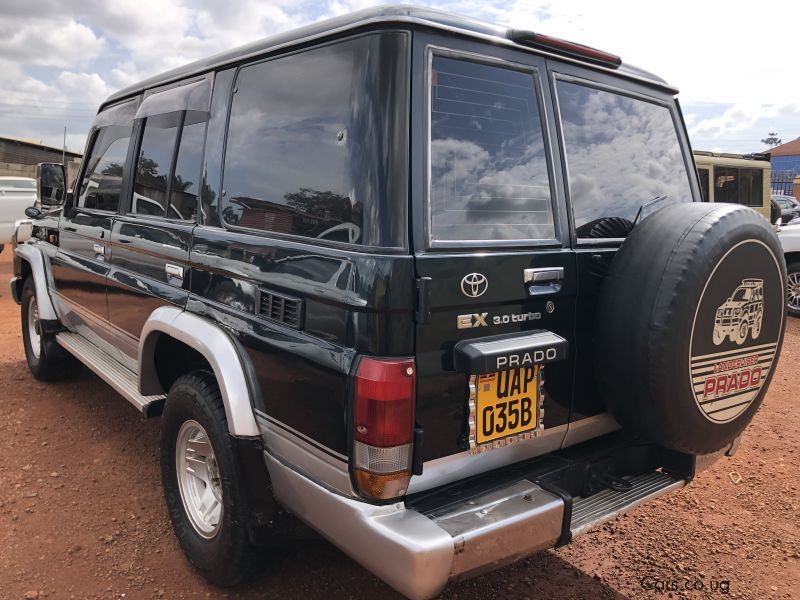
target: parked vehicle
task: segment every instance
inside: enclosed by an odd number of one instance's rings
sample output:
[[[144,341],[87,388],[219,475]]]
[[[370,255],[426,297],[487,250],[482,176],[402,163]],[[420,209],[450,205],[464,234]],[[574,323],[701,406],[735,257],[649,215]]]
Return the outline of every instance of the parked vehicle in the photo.
[[[778,228],[778,237],[783,250],[786,264],[788,285],[787,292],[787,308],[790,315],[796,317],[800,317],[800,223],[796,222],[789,225],[785,225]]]
[[[36,180],[31,178],[5,176],[0,178],[0,253],[6,244],[10,244],[16,221],[25,218],[25,209],[36,202]]]
[[[782,223],[787,224],[800,216],[800,204],[793,196],[779,195],[773,194],[771,197],[773,201],[777,203],[780,209]]]
[[[752,208],[770,220],[770,192],[771,170],[770,158],[768,154],[746,154],[716,153],[694,150],[693,154],[696,165],[703,197],[706,202],[721,202],[739,204]]]
[[[210,582],[232,586],[252,574],[292,530],[285,513],[295,515],[404,595],[424,599],[438,594],[449,581],[472,576],[569,540],[641,503],[683,486],[713,457],[732,452],[767,391],[783,338],[786,277],[779,242],[766,220],[742,206],[703,203],[674,87],[611,54],[527,31],[507,29],[428,9],[383,6],[316,24],[159,75],[109,97],[92,126],[82,169],[60,212],[31,211],[31,238],[18,231],[12,292],[19,302],[26,359],[34,376],[47,381],[69,374],[77,358],[148,416],[162,416],[161,467],[166,501],[176,536],[189,560]],[[745,339],[714,340],[717,310],[757,281],[759,329]],[[60,165],[41,165],[41,175],[65,181]]]

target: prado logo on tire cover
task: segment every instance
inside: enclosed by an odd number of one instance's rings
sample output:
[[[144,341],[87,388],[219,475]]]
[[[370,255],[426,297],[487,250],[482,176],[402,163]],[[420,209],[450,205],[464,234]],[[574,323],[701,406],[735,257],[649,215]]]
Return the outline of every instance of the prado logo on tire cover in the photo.
[[[716,423],[730,422],[744,412],[759,394],[773,365],[784,317],[784,293],[780,266],[770,249],[760,241],[748,240],[738,244],[725,254],[713,271],[703,291],[695,315],[690,342],[690,374],[695,400],[705,417]]]

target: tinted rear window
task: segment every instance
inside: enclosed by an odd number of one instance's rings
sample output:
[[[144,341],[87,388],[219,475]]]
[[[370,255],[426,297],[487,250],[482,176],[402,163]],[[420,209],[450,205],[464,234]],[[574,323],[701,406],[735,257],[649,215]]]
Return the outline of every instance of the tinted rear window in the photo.
[[[551,192],[537,92],[536,74],[471,61],[434,55],[432,62],[430,144],[431,177],[430,186],[430,237],[432,243],[456,241],[500,241],[554,239],[555,233],[552,212]]]
[[[625,238],[642,206],[664,195],[666,203],[693,201],[688,175],[677,132],[670,110],[666,106],[567,81],[557,81],[558,102],[563,131],[572,206],[577,236],[587,238]]]

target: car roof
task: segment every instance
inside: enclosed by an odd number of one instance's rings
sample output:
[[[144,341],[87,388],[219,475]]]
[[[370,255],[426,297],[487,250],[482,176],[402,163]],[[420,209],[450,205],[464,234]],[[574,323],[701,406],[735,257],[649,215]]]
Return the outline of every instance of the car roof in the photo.
[[[125,88],[111,95],[103,104],[103,107],[151,88],[167,84],[272,52],[289,48],[295,45],[358,28],[394,25],[414,25],[464,35],[542,55],[551,56],[602,71],[617,74],[658,88],[672,94],[677,93],[677,89],[668,85],[664,80],[646,71],[625,63],[614,69],[595,65],[554,52],[517,43],[508,38],[509,28],[439,10],[403,5],[385,5],[365,9],[274,35],[188,64],[155,76]]]

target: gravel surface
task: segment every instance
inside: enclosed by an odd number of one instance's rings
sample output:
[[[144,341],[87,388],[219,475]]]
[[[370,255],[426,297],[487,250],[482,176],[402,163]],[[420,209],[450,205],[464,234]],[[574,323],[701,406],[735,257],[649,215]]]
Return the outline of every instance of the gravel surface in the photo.
[[[17,307],[4,284],[0,291],[0,388],[6,391],[0,416],[0,599],[66,598],[274,598],[333,599],[400,598],[393,591],[325,541],[297,543],[255,583],[231,592],[205,584],[187,565],[173,537],[162,497],[158,463],[159,420],[145,421],[107,385],[86,370],[59,384],[41,384],[30,377],[24,358]],[[482,577],[447,587],[442,598],[488,599],[725,597],[736,598],[800,598],[800,409],[797,402],[795,366],[800,358],[800,320],[790,320],[781,360],[766,401],[749,428],[735,457],[718,461],[687,488],[657,500],[577,539],[568,547],[538,555]],[[8,281],[11,272],[9,247],[0,257],[0,282]]]

